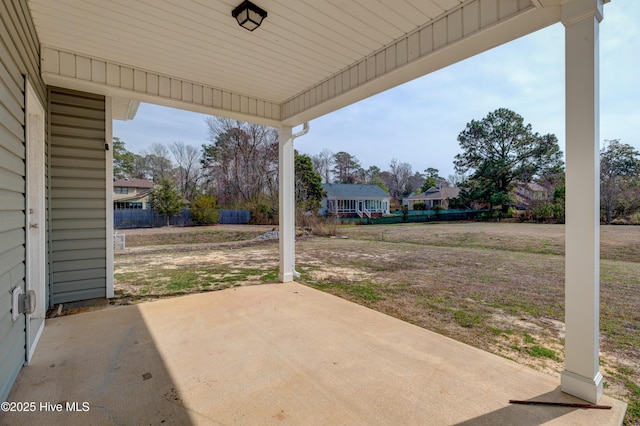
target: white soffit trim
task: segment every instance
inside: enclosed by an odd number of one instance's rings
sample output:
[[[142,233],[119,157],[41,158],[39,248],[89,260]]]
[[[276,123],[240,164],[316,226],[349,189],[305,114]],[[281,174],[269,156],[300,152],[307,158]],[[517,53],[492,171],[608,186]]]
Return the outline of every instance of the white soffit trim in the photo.
[[[273,126],[280,126],[280,105],[243,95],[196,83],[179,79],[140,69],[49,47],[43,46],[41,50],[41,73],[46,84],[59,87],[150,103],[208,114]]]
[[[112,118],[115,120],[120,120],[125,121],[134,119],[140,104],[140,102],[129,99],[119,98],[112,98]]]

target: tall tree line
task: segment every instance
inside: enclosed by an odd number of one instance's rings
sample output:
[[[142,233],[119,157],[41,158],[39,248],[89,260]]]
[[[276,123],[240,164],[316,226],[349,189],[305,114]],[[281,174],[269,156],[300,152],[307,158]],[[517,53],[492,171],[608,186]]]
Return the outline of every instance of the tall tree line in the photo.
[[[182,200],[193,204],[204,197],[213,197],[217,205],[226,208],[250,209],[257,222],[273,223],[277,218],[278,198],[278,135],[276,129],[270,127],[221,118],[208,117],[206,121],[209,143],[201,145],[201,149],[179,142],[174,142],[168,145],[154,143],[139,155],[126,150],[125,142],[118,138],[114,138],[114,177],[118,179],[129,178],[143,178],[152,180],[166,194],[173,190]],[[320,177],[314,172],[310,157],[295,153],[296,197],[298,206],[305,211],[317,211],[323,194]]]
[[[326,149],[305,159],[296,153],[297,166],[305,176],[300,182],[313,182],[314,188],[299,189],[297,195],[309,193],[318,198],[319,186],[307,168],[323,183],[376,184],[392,195],[397,208],[404,197],[426,191],[433,187],[454,186],[462,188],[460,198],[454,201],[456,205],[495,208],[503,213],[515,203],[515,185],[531,182],[539,183],[552,194],[556,209],[564,210],[564,164],[555,134],[538,134],[519,114],[505,108],[499,108],[480,120],[472,120],[458,136],[461,153],[455,156],[454,165],[457,173],[444,179],[433,166],[421,172],[413,170],[410,163],[392,157],[384,170],[375,164],[365,168],[356,156],[344,151],[334,153]],[[169,179],[184,200],[191,201],[203,194],[214,196],[222,207],[256,209],[271,217],[277,216],[278,180],[278,134],[274,128],[221,118],[208,117],[206,121],[209,141],[198,148],[176,141],[166,146],[155,142],[139,154],[129,152],[121,139],[114,137],[114,176],[118,178],[147,178],[157,183]],[[607,222],[640,212],[640,153],[630,145],[614,140],[606,141],[601,151],[601,203],[603,220]]]

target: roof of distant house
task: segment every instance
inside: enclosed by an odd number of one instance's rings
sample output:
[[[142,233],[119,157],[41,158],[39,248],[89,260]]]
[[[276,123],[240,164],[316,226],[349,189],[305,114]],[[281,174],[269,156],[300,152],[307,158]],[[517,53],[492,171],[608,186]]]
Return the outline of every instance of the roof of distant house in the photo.
[[[119,198],[115,201],[119,202],[136,201],[140,201],[152,192],[152,189],[148,188],[136,193],[136,194],[127,197],[121,198]]]
[[[327,198],[355,199],[358,198],[390,198],[390,195],[377,185],[351,184],[330,184],[324,183],[323,187],[327,194]]]
[[[525,187],[532,191],[547,192],[549,192],[547,188],[539,184],[534,182],[529,182],[525,183],[519,182],[521,183],[516,184],[521,187]]]
[[[146,179],[121,179],[113,182],[113,187],[123,187],[144,188],[153,188],[155,184],[151,181]]]
[[[458,197],[460,192],[460,188],[454,187],[448,187],[438,188],[432,187],[425,192],[408,198],[410,200],[437,200],[454,198]]]

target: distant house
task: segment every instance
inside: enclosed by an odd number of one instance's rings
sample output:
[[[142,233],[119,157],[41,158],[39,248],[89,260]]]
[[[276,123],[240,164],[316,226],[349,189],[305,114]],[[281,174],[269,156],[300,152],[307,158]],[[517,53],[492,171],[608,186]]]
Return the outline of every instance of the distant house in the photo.
[[[113,191],[114,209],[146,209],[150,208],[150,196],[154,186],[154,182],[144,179],[121,179],[113,182]]]
[[[322,184],[326,194],[322,201],[320,213],[327,216],[332,215],[340,217],[357,217],[364,218],[379,217],[385,215],[390,214],[390,195],[377,185],[345,184]]]
[[[531,200],[549,200],[551,197],[551,193],[548,188],[536,183],[532,182],[524,183],[525,182],[520,182],[516,184],[516,191],[517,195],[526,199]]]
[[[526,209],[531,206],[531,204],[537,201],[544,201],[551,200],[553,193],[547,188],[539,184],[532,182],[524,183],[526,182],[518,182],[516,185],[516,205],[518,209]]]
[[[409,210],[415,210],[413,206],[417,203],[424,203],[427,209],[430,209],[436,206],[441,206],[447,209],[449,205],[449,199],[458,197],[461,188],[453,187],[444,187],[440,188],[432,187],[425,192],[409,197],[405,200]]]

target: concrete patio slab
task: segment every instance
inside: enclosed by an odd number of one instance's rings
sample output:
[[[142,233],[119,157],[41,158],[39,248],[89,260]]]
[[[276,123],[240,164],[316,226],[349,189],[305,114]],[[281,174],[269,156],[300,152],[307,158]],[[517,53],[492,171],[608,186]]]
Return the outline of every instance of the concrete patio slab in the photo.
[[[240,287],[221,291],[173,298],[139,305],[112,308],[49,320],[31,364],[22,371],[7,401],[36,403],[34,412],[1,413],[0,423],[10,425],[118,424],[123,425],[161,424],[194,425],[336,424],[381,425],[621,425],[627,404],[605,396],[599,403],[613,406],[612,410],[591,410],[571,408],[511,405],[508,399],[583,402],[558,391],[559,379],[344,300],[295,283]]]

